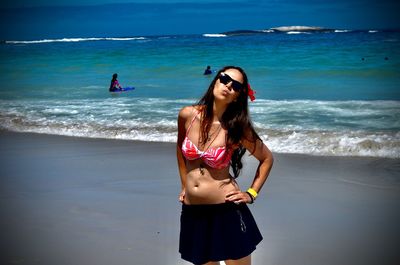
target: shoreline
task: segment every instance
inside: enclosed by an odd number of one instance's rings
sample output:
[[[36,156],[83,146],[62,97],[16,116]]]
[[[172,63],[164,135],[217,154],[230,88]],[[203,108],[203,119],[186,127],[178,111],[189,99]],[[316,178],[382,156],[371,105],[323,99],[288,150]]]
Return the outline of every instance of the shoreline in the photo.
[[[154,141],[147,141],[131,139],[127,139],[119,138],[121,139],[110,138],[94,137],[80,136],[76,136],[57,134],[44,133],[34,132],[26,132],[14,131],[2,128],[0,128],[0,136],[10,134],[17,134],[29,136],[30,135],[38,135],[52,137],[59,137],[72,138],[92,140],[103,141],[101,140],[108,141],[118,141],[125,142],[140,143],[163,144],[169,144],[175,146],[176,142]],[[276,154],[290,156],[302,156],[317,157],[315,158],[322,157],[342,158],[359,159],[364,159],[362,158],[371,159],[378,159],[399,160],[400,162],[400,158],[394,157],[370,156],[364,155],[366,156],[348,155],[320,155],[316,154],[296,153],[277,152],[273,152],[273,154]]]
[[[188,264],[180,259],[178,248],[180,205],[178,199],[180,185],[175,155],[175,143],[166,143],[87,138],[41,134],[0,131],[0,198],[1,212],[0,227],[2,236],[0,242],[3,249],[0,258],[3,264],[78,264],[135,264],[139,265]],[[252,256],[254,264],[286,264],[309,265],[333,264],[350,265],[395,265],[400,259],[397,249],[400,242],[400,176],[400,160],[388,158],[319,156],[275,153],[275,165],[256,202],[249,206],[264,238]],[[242,189],[246,189],[251,183],[258,162],[245,154],[243,171],[237,181]]]

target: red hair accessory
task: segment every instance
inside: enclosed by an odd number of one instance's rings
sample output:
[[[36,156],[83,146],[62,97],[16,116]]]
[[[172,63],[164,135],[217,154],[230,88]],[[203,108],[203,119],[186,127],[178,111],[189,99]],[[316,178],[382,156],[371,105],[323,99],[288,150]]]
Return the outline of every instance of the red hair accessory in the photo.
[[[251,88],[250,84],[248,84],[248,96],[252,102],[253,101],[257,98],[255,98],[255,93],[257,93],[253,90]]]

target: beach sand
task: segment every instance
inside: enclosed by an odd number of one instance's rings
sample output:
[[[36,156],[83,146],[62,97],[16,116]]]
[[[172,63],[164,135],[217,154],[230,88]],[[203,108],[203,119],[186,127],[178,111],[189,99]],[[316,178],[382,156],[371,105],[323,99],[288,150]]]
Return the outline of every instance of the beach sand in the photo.
[[[100,265],[159,265],[188,264],[180,259],[178,248],[180,204],[178,200],[180,185],[176,163],[174,144],[81,138],[10,132],[2,131],[0,135],[0,231],[0,264],[81,265],[93,264]],[[271,174],[254,205],[250,206],[264,238],[253,255],[253,264],[278,265],[396,265],[400,263],[400,159],[340,157],[322,157],[301,155],[275,154],[275,164]],[[247,189],[251,182],[257,161],[246,155],[244,172],[238,181],[243,189]]]

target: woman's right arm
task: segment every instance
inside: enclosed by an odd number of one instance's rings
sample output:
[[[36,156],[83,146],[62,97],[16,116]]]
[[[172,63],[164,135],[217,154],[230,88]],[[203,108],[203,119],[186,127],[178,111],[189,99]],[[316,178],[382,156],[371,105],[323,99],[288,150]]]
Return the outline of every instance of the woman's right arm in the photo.
[[[185,193],[186,177],[187,172],[186,167],[186,161],[182,153],[181,147],[184,139],[186,135],[186,126],[190,116],[192,112],[193,107],[192,106],[188,106],[181,109],[178,116],[178,136],[177,140],[176,153],[177,157],[178,167],[181,183],[181,192],[179,196],[179,199],[182,203],[184,198]]]

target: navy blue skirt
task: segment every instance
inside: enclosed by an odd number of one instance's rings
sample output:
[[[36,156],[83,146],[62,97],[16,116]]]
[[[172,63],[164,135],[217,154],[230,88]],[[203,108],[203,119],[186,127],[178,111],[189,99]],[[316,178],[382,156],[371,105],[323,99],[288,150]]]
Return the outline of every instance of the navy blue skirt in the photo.
[[[250,211],[246,204],[222,203],[224,204],[188,205],[182,204],[181,223],[179,249],[182,259],[186,260],[195,264],[203,264],[210,261],[219,261],[231,259],[236,260],[250,255],[256,248],[257,244],[261,242],[262,236]]]

